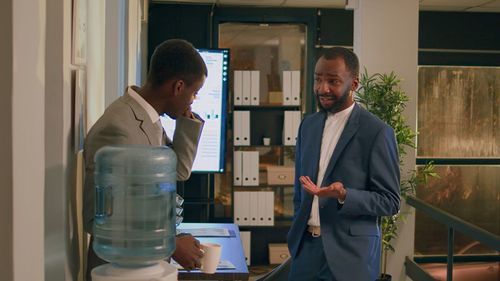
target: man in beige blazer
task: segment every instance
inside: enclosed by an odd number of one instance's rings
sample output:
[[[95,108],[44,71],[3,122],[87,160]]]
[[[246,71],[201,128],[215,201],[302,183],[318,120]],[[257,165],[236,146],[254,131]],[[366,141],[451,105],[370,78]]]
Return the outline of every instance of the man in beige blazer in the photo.
[[[94,156],[97,150],[106,145],[131,144],[160,145],[171,145],[178,157],[177,172],[177,177],[180,182],[189,178],[203,124],[203,120],[191,112],[191,105],[198,91],[204,83],[207,73],[206,65],[201,57],[191,44],[183,40],[173,39],[164,42],[157,47],[151,58],[150,67],[146,83],[141,88],[134,86],[128,87],[125,94],[110,105],[99,120],[93,125],[86,138],[84,148],[85,170],[84,209],[84,228],[87,233],[92,234],[95,207],[94,166]],[[189,235],[183,235],[176,238],[176,249],[172,257],[180,264],[187,269],[192,269],[200,266],[200,259],[203,255],[198,240]],[[159,119],[162,114],[166,114],[171,118],[176,120],[176,128],[172,141],[165,136]],[[90,273],[93,268],[106,262],[97,257],[90,244],[87,262],[87,280],[91,280]]]

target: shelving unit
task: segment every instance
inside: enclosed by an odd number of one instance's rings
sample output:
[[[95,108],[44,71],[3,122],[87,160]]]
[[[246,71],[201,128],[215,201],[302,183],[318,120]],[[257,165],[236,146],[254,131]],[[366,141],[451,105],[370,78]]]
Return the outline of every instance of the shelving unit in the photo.
[[[269,264],[268,243],[286,243],[286,235],[291,224],[293,213],[293,175],[287,174],[289,181],[283,184],[268,184],[268,166],[288,167],[293,174],[296,131],[302,115],[305,110],[305,99],[301,94],[305,92],[305,67],[306,63],[305,52],[305,24],[273,24],[265,25],[250,23],[225,23],[219,25],[219,48],[229,48],[231,54],[229,82],[227,153],[226,173],[216,178],[216,201],[224,203],[224,213],[230,221],[240,224],[240,231],[248,231],[250,239],[245,238],[248,244],[245,248],[250,249],[251,265]],[[261,201],[257,194],[272,192],[272,203],[268,201],[264,204],[272,204],[271,221],[268,213],[261,213],[266,208]],[[246,221],[241,216],[240,204],[255,211],[253,219],[250,214]],[[256,181],[252,178],[244,185],[244,172],[257,169]],[[252,158],[241,158],[248,152],[258,153],[258,162]],[[292,124],[291,114],[286,112],[294,112],[294,128]],[[269,138],[269,144],[264,144],[263,138]]]

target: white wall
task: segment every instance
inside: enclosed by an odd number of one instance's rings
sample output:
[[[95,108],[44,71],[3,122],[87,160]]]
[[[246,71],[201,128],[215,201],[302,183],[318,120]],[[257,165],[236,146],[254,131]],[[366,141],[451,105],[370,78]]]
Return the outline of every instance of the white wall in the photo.
[[[114,1],[88,0],[88,19],[87,46],[88,50],[87,55],[87,101],[86,99],[87,106],[86,110],[87,116],[87,128],[90,129],[91,127],[103,113],[105,108],[105,31],[105,8],[106,2],[112,2]]]
[[[11,107],[6,111],[10,113],[10,123],[11,129],[2,130],[2,138],[7,138],[7,146],[10,150],[11,159],[2,160],[2,171],[5,166],[11,173],[7,177],[7,184],[2,187],[2,195],[11,195],[5,199],[10,201],[7,213],[10,217],[5,224],[2,220],[2,228],[11,233],[10,245],[6,245],[7,251],[0,253],[1,261],[11,265],[5,271],[12,281],[31,281],[44,280],[44,180],[45,176],[44,165],[44,120],[45,108],[43,107],[45,95],[45,27],[46,13],[44,0],[8,0],[0,5],[12,14],[11,23],[6,26],[12,30],[12,37],[7,39],[7,43],[12,44],[12,49],[2,49],[2,53],[11,56],[12,64],[2,65],[2,77],[5,72],[11,79],[10,84],[13,88],[5,94],[11,98],[10,103],[2,103],[1,107]]]
[[[89,0],[89,18],[87,76],[88,80],[87,111],[88,116],[87,129],[92,126],[102,114],[107,106],[123,94],[127,85],[141,85],[143,73],[142,59],[147,57],[147,44],[140,40],[147,40],[147,23],[141,22],[140,0],[119,0],[111,1]]]
[[[79,249],[80,234],[76,228],[78,212],[76,206],[75,170],[76,152],[73,146],[71,74],[74,68],[71,64],[71,0],[1,0],[0,5],[0,33],[2,37],[0,44],[0,81],[4,94],[0,95],[0,129],[2,133],[0,140],[0,176],[2,183],[0,190],[0,267],[1,280],[24,281],[39,281],[80,280],[82,270]],[[102,27],[105,21],[105,3],[99,0],[88,0],[89,20],[89,46],[87,71],[89,83],[88,94],[90,125],[104,112],[105,88],[105,41]],[[123,56],[120,67],[111,65],[111,71],[124,73],[130,59]],[[134,64],[142,54],[137,50],[130,65],[136,70],[141,68]],[[118,39],[109,43],[124,49],[123,42]],[[126,22],[126,15],[116,16],[117,24]],[[117,87],[124,87],[126,82],[109,81]],[[140,28],[134,38],[141,38]],[[123,0],[122,5],[129,2]]]
[[[126,26],[126,22],[127,0],[116,0],[112,1],[106,1],[105,8],[105,77],[105,105],[106,107],[123,94],[126,86],[126,75],[125,51],[127,47],[126,40],[127,36],[125,32],[127,30]],[[134,3],[138,1],[130,1]]]
[[[75,184],[74,177],[74,171],[75,153],[72,140],[72,102],[71,79],[71,20],[72,2],[64,0],[47,0],[46,45],[45,55],[46,60],[45,69],[45,198],[44,216],[45,220],[45,280],[49,281],[75,280],[79,270],[78,239],[78,232],[72,225],[76,215],[73,208]]]
[[[394,71],[402,80],[402,88],[410,98],[405,113],[406,120],[412,129],[416,130],[416,118],[418,71],[418,0],[373,0],[365,1],[361,0],[355,1],[350,1],[354,6],[354,51],[360,57],[361,71],[365,66],[369,73],[387,73]],[[413,257],[414,243],[414,210],[405,206],[402,210],[408,213],[407,221],[401,227],[399,237],[394,243],[397,252],[389,256],[388,273],[392,275],[393,280],[406,280],[404,261],[405,256]],[[405,171],[415,169],[415,151],[409,149],[404,161]]]
[[[2,225],[0,233],[0,270],[3,280],[23,281],[60,280],[74,280],[75,272],[71,267],[77,254],[70,246],[72,241],[69,237],[68,216],[68,196],[74,185],[70,182],[72,177],[72,163],[74,159],[70,140],[71,136],[71,101],[69,60],[70,54],[71,1],[59,0],[7,0],[0,3],[2,41],[0,45],[1,69],[1,76],[4,93],[1,97],[0,107],[2,136],[0,146],[1,151],[0,170],[2,181],[0,210]]]

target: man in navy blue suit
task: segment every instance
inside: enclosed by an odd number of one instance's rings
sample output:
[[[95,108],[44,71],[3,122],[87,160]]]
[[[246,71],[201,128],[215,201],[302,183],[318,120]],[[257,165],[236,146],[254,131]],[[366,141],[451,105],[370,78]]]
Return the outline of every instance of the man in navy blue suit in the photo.
[[[393,129],[354,102],[353,95],[359,84],[359,64],[357,56],[350,50],[338,46],[325,51],[317,62],[314,73],[314,93],[320,110],[303,119],[299,130],[296,147],[294,210],[294,220],[288,236],[288,244],[292,258],[290,280],[304,281],[309,280],[372,281],[378,277],[381,245],[380,216],[389,216],[397,213],[400,207],[399,164],[397,146]]]

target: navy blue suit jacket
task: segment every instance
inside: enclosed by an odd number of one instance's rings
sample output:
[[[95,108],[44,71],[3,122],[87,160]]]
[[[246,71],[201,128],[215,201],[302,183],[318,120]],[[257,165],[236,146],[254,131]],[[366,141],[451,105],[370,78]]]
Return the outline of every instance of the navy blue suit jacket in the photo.
[[[347,190],[345,203],[341,206],[336,198],[319,198],[319,207],[321,230],[321,237],[327,262],[332,273],[337,281],[349,280],[364,281],[373,281],[379,276],[381,241],[380,222],[379,217],[397,214],[400,204],[399,161],[394,131],[381,120],[361,107],[356,103],[331,157],[321,187],[338,181],[342,183]],[[296,147],[294,210],[294,220],[288,235],[288,244],[292,257],[296,256],[309,219],[313,197],[304,190],[298,180],[299,176],[309,176],[314,183],[317,179],[323,130],[327,114],[319,111],[303,119],[299,130]]]

